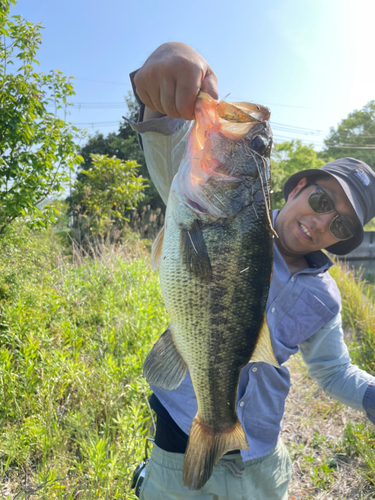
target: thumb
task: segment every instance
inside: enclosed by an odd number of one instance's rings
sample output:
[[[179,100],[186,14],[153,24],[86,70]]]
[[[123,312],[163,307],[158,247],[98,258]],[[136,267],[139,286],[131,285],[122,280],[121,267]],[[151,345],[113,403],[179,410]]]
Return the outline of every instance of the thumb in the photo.
[[[214,71],[210,68],[209,67],[204,78],[202,82],[200,90],[210,95],[213,99],[218,99],[219,96],[218,91],[218,84],[217,77]]]

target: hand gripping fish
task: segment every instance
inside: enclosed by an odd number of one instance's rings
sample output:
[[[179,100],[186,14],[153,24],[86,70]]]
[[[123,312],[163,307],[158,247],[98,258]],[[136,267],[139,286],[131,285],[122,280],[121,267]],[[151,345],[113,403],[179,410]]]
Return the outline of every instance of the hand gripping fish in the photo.
[[[270,152],[272,145],[272,134],[269,124],[270,111],[257,104],[220,102],[201,92],[196,102],[195,123],[188,138],[188,147],[179,170],[172,183],[167,208],[165,226],[153,244],[151,260],[154,268],[160,265],[160,280],[163,297],[172,323],[155,344],[144,362],[143,373],[149,383],[170,390],[177,388],[189,370],[198,405],[198,411],[192,422],[183,468],[183,483],[192,490],[200,489],[211,476],[214,464],[228,451],[238,449],[249,449],[245,434],[236,412],[236,397],[241,369],[250,361],[263,361],[279,367],[273,352],[265,312],[271,277],[273,256],[270,192]]]

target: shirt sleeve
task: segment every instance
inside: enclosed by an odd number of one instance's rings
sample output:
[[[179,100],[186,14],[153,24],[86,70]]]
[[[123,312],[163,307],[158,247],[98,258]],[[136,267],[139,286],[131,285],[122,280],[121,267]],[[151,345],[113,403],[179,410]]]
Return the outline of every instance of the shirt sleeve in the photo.
[[[371,422],[375,424],[375,377],[356,366],[352,364],[347,347],[344,341],[342,326],[341,314],[340,313],[308,339],[301,343],[299,347],[302,357],[308,368],[309,375],[316,380],[319,386],[329,395],[340,402],[361,411],[364,411]]]
[[[168,197],[171,184],[174,177],[177,172],[186,149],[187,137],[194,123],[179,119],[175,119],[166,117],[148,120],[137,124],[130,122],[134,130],[141,135],[146,162],[150,176],[154,184],[165,204],[167,204]]]

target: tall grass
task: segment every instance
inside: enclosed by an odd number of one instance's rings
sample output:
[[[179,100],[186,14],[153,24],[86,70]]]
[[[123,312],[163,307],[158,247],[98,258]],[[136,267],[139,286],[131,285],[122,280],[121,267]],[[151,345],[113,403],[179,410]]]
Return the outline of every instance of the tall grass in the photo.
[[[32,493],[41,499],[131,499],[129,478],[134,467],[142,458],[145,435],[150,432],[151,421],[147,403],[148,387],[141,375],[141,366],[145,355],[167,324],[167,318],[160,295],[157,275],[150,270],[147,251],[137,237],[116,247],[98,246],[92,250],[90,258],[73,248],[72,254],[65,254],[53,235],[35,235],[20,227],[10,240],[0,242],[1,259],[0,272],[0,475],[7,498],[29,498]]]
[[[330,271],[338,286],[341,293],[343,323],[344,327],[350,327],[352,331],[353,341],[350,347],[352,359],[360,366],[364,369],[375,375],[375,312],[373,288],[361,279],[361,274],[357,275],[349,266],[347,263],[338,264],[332,267]]]
[[[147,403],[148,387],[141,375],[142,362],[150,348],[165,328],[168,320],[159,288],[158,275],[150,270],[148,251],[139,238],[130,233],[116,245],[97,244],[85,249],[72,245],[69,250],[51,233],[34,234],[21,226],[16,226],[14,233],[0,240],[0,420],[0,475],[4,500],[25,498],[77,500],[135,499],[130,488],[130,475],[143,456],[145,437],[153,433],[151,416]],[[374,328],[373,305],[364,285],[344,268],[336,267],[331,271],[342,293],[344,322],[357,335],[352,352],[359,364],[374,373]],[[368,462],[368,476],[373,478],[370,445],[374,441],[369,429],[348,428],[346,444],[350,452],[362,454]]]
[[[349,346],[351,357],[356,364],[375,376],[375,307],[373,291],[373,287],[361,279],[361,272],[358,276],[347,264],[338,264],[329,270],[341,291],[343,324],[351,329],[353,341]],[[365,469],[361,472],[375,487],[375,456],[374,452],[375,440],[375,427],[371,424],[362,424],[357,426],[350,423],[345,428],[345,437],[342,443],[348,455],[354,454],[361,457],[365,465]]]

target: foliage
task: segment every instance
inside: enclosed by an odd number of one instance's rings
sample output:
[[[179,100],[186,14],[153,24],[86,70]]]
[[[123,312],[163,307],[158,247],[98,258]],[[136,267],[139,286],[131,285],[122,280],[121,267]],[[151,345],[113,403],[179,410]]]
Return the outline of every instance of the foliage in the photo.
[[[283,191],[283,185],[290,176],[299,171],[306,169],[320,168],[326,162],[319,158],[312,146],[302,145],[301,141],[294,141],[276,144],[277,152],[272,153],[271,164],[273,197],[273,208],[281,209],[284,203]]]
[[[127,226],[140,235],[141,238],[147,238],[150,242],[154,240],[164,224],[164,214],[159,207],[153,211],[150,206],[151,205],[144,206],[139,210],[134,210],[126,214],[129,218],[129,222]]]
[[[350,270],[349,265],[345,263],[330,267],[330,274],[335,280],[341,293],[342,307],[343,326],[352,329],[353,337],[353,343],[351,346],[351,356],[355,363],[367,371],[375,375],[375,306],[371,288],[366,283],[356,276],[354,271]]]
[[[148,263],[149,257],[138,237],[131,232],[125,246],[110,247],[98,246],[91,253],[96,257],[88,258],[76,249],[68,255],[53,233],[34,234],[18,224],[8,238],[0,240],[1,261],[0,266],[0,371],[1,375],[0,408],[0,468],[3,491],[7,488],[13,498],[23,491],[37,491],[36,498],[47,500],[58,499],[83,500],[136,499],[130,491],[130,475],[143,456],[145,436],[152,434],[150,412],[147,405],[148,386],[142,376],[142,361],[168,322],[160,292],[157,273],[152,272]]]
[[[152,422],[146,399],[150,391],[141,375],[143,359],[168,322],[160,291],[157,274],[150,271],[148,254],[138,236],[129,231],[127,241],[122,245],[93,247],[90,259],[73,245],[70,254],[53,232],[34,233],[16,223],[6,238],[0,238],[0,388],[0,467],[3,489],[8,488],[12,497],[28,488],[41,500],[61,499],[76,500],[136,499],[130,491],[130,475],[143,456],[145,435],[152,435]],[[343,313],[346,324],[352,314],[356,319],[356,329],[365,328],[373,314],[364,305],[365,301],[357,295],[362,286],[355,280],[348,288],[339,279],[345,280],[348,274],[345,268],[336,267],[343,299]],[[373,482],[373,437],[365,428],[348,430],[346,446],[350,453],[360,454],[368,463],[367,475]],[[333,466],[327,455],[321,463],[308,455],[298,462],[314,484],[322,488],[330,488]],[[354,344],[353,351],[364,368],[371,369],[371,359]],[[322,437],[315,435],[311,445],[315,448],[321,446]]]
[[[375,218],[374,218],[370,220],[369,223],[364,226],[364,230],[367,231],[375,231]]]
[[[348,117],[342,120],[336,129],[332,127],[329,135],[325,141],[326,148],[321,156],[329,161],[329,157],[336,159],[343,157],[353,157],[363,161],[369,165],[375,171],[375,160],[374,149],[360,149],[375,144],[375,100],[371,100],[360,110],[356,110],[349,114]],[[358,148],[350,148],[351,144]]]
[[[77,155],[74,137],[79,131],[58,116],[67,106],[67,99],[74,93],[71,81],[58,70],[52,71],[47,75],[35,72],[35,67],[38,63],[35,57],[41,41],[41,25],[27,22],[19,16],[8,17],[8,2],[2,2],[0,24],[2,37],[0,43],[0,204],[0,234],[4,232],[11,222],[18,217],[26,217],[30,224],[42,225],[54,217],[48,204],[44,209],[40,203],[50,194],[62,191],[64,182],[68,180],[68,173],[82,159]],[[47,110],[48,106],[54,107],[54,113]]]
[[[87,170],[81,170],[81,175],[75,182],[70,200],[76,228],[85,236],[89,235],[105,237],[114,228],[121,229],[128,220],[125,216],[126,211],[135,207],[142,198],[145,185],[144,179],[136,174],[138,166],[135,161],[123,161],[114,157],[110,158],[106,155],[92,155],[90,157],[92,163]]]
[[[149,203],[152,209],[160,208],[164,209],[164,205],[149,175],[146,165],[143,153],[138,143],[138,137],[135,131],[131,127],[127,121],[123,121],[120,125],[118,133],[111,132],[105,138],[103,134],[98,133],[90,137],[86,145],[81,148],[80,153],[85,160],[80,169],[84,170],[88,169],[91,164],[91,154],[99,154],[111,156],[115,156],[122,160],[131,160],[136,161],[139,166],[139,175],[147,179],[147,186],[144,192],[145,196],[140,204],[140,208]],[[129,91],[125,99],[128,107],[127,117],[134,122],[138,122],[139,107],[137,102]],[[81,171],[79,171],[77,176],[81,181]]]
[[[373,428],[369,428],[364,424],[355,425],[350,422],[346,425],[345,436],[343,443],[346,448],[347,455],[355,454],[361,457],[366,465],[367,470],[363,473],[368,480],[375,486],[375,457],[374,453],[375,441],[375,432]]]

